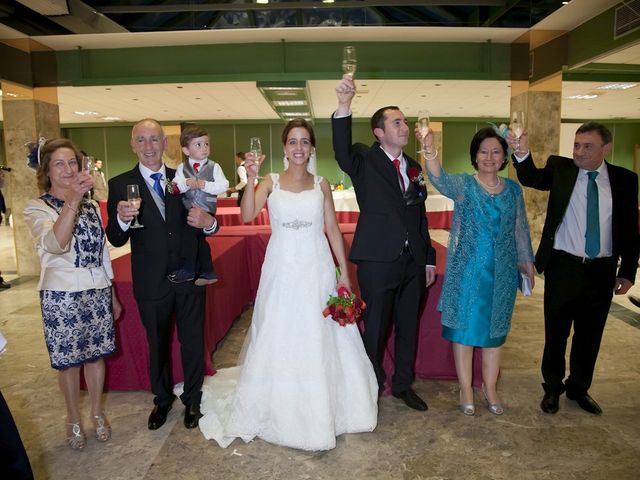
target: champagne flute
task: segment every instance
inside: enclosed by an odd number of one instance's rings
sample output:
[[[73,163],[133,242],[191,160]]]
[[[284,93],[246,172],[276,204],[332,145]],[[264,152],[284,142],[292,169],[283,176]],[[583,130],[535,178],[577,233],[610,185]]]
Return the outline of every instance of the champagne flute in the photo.
[[[343,52],[342,69],[344,74],[348,74],[353,78],[356,71],[357,63],[356,51],[355,47],[351,46],[346,46],[343,48]]]
[[[86,172],[91,176],[94,169],[94,157],[90,156],[87,156],[83,157],[82,162],[81,169]],[[87,200],[91,200],[91,191],[89,190],[86,194],[86,196]]]
[[[136,183],[132,185],[127,185],[127,198],[133,207],[139,209],[141,204],[141,199],[139,191],[139,187]],[[133,220],[129,228],[142,228],[145,226],[138,222],[138,215],[136,215]]]
[[[512,115],[511,121],[510,128],[516,137],[517,142],[516,146],[516,150],[518,150],[520,145],[519,142],[522,134],[524,130],[524,111],[514,111]]]
[[[430,131],[430,126],[429,111],[425,110],[420,110],[418,113],[418,126],[419,132],[422,138],[422,142],[423,146],[417,153],[427,153],[424,149],[424,141],[426,137]]]
[[[249,147],[250,152],[254,154],[255,156],[255,163],[257,166],[258,171],[261,163],[259,158],[262,154],[262,152],[261,141],[259,137],[251,137],[250,142],[250,149]]]

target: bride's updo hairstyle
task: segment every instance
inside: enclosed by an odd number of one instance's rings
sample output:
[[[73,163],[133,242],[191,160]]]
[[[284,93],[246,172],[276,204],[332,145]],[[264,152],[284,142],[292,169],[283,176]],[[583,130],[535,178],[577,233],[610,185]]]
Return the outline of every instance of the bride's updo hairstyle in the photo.
[[[316,144],[314,131],[312,125],[303,118],[296,118],[289,121],[285,126],[282,133],[281,138],[282,144],[285,145],[290,131],[295,128],[303,128],[307,130],[309,134],[311,145],[315,148]]]

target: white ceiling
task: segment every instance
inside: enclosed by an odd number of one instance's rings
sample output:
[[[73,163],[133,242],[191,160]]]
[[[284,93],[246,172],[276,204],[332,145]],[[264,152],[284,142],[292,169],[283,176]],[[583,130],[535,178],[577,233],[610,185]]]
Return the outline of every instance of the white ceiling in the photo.
[[[252,82],[210,82],[175,84],[69,87],[58,87],[61,124],[106,122],[105,117],[113,117],[131,123],[143,117],[154,117],[161,121],[174,122],[193,120],[261,120],[278,118]],[[207,44],[286,41],[293,42],[312,42],[321,41],[348,42],[369,41],[382,38],[386,41],[511,42],[525,33],[525,29],[409,27],[360,27],[354,28],[316,27],[300,28],[139,33],[33,37],[39,42],[55,50],[82,48],[122,48],[140,46]],[[509,117],[510,81],[358,80],[358,95],[353,104],[355,117],[369,117],[380,105],[397,104],[409,118],[416,116],[419,109],[428,108],[432,117]],[[640,118],[640,86],[622,91],[598,91],[599,96],[592,100],[571,100],[562,98],[562,118],[583,119]],[[619,2],[615,0],[573,0],[532,29],[568,31]],[[335,80],[308,81],[310,97],[315,118],[328,118],[336,105],[334,89],[337,83],[338,72]],[[640,64],[640,43],[598,59],[601,63]],[[563,82],[563,96],[591,93],[606,82]],[[12,34],[0,25],[0,38],[9,38]],[[77,110],[98,112],[95,116],[74,114]]]
[[[144,117],[153,117],[161,121],[176,122],[195,120],[252,120],[277,119],[277,116],[256,88],[254,82],[208,83],[112,86],[108,87],[58,87],[61,124],[107,122],[103,117],[118,117],[119,121],[132,122]],[[427,108],[433,118],[462,117],[509,117],[510,81],[357,80],[358,93],[353,103],[354,117],[370,117],[378,107],[389,104],[398,105],[408,117],[414,117],[420,109]],[[562,118],[587,119],[640,118],[640,85],[626,90],[596,90],[606,82],[563,82]],[[338,80],[316,80],[308,82],[314,118],[329,118],[336,105],[335,88]],[[572,100],[565,97],[596,92],[600,96],[591,100]],[[97,115],[77,115],[75,111],[95,111]]]

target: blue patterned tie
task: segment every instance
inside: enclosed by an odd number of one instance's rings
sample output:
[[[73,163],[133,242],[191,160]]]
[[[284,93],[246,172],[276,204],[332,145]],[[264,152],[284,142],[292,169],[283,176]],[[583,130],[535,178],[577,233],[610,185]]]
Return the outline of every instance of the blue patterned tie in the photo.
[[[597,171],[588,171],[587,198],[587,217],[585,252],[588,257],[594,258],[600,253],[600,236],[599,213],[599,202],[597,185],[595,180],[598,173]]]
[[[160,198],[164,199],[164,190],[161,184],[162,174],[163,173],[158,172],[151,174],[151,177],[154,181],[153,188],[156,193],[160,196]]]

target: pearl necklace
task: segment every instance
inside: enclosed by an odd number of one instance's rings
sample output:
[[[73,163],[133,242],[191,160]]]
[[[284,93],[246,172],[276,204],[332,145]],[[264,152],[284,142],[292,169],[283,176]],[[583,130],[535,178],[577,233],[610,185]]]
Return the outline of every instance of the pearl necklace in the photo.
[[[477,174],[474,175],[474,176],[478,183],[479,183],[484,187],[487,189],[491,190],[495,190],[501,187],[502,183],[502,181],[501,177],[497,177],[497,183],[494,185],[489,185],[485,183],[481,180]]]

